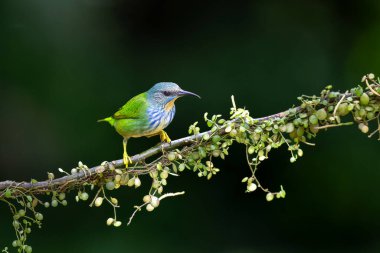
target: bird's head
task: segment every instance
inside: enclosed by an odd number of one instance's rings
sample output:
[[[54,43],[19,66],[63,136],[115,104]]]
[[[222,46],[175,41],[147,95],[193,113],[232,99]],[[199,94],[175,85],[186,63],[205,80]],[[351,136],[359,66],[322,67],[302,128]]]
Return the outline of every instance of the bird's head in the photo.
[[[156,103],[161,106],[172,105],[169,107],[172,107],[174,103],[175,100],[180,97],[187,95],[192,95],[197,97],[200,98],[200,96],[196,94],[182,89],[176,84],[172,82],[161,82],[156,84],[147,92],[155,104]]]

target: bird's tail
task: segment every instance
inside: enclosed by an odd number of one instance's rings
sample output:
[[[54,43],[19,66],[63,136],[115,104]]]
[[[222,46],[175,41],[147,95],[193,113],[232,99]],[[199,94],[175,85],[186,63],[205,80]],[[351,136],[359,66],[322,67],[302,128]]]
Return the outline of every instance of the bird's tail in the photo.
[[[101,119],[96,122],[107,122],[112,126],[114,126],[115,120],[113,117],[106,117],[108,118]]]

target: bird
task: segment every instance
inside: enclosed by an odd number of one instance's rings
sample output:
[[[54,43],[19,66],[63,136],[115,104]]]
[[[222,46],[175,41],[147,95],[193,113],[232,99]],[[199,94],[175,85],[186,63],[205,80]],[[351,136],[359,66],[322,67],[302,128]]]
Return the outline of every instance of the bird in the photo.
[[[192,92],[181,89],[176,83],[170,82],[161,82],[157,83],[147,91],[135,96],[128,101],[116,112],[111,116],[97,121],[100,122],[107,122],[115,128],[116,132],[123,137],[123,161],[127,169],[132,160],[127,153],[127,143],[130,138],[149,137],[160,135],[160,141],[170,143],[171,139],[164,130],[172,121],[176,111],[174,102],[179,98],[186,95],[191,95],[200,98],[200,96]]]

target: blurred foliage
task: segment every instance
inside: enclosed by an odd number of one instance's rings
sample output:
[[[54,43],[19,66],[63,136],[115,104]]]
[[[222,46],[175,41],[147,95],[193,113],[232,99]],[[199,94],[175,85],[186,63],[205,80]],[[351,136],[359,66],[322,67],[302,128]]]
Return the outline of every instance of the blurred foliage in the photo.
[[[96,120],[109,114],[134,95],[149,88],[157,81],[173,81],[201,95],[202,99],[196,103],[189,99],[178,100],[176,117],[167,130],[173,139],[186,135],[188,125],[202,118],[204,112],[217,113],[229,107],[231,93],[237,97],[240,105],[248,107],[255,117],[271,114],[291,106],[299,95],[316,93],[327,84],[334,84],[336,89],[347,90],[365,73],[380,73],[380,16],[380,2],[368,0],[362,1],[208,1],[204,2],[99,0],[63,1],[33,0],[15,1],[5,0],[0,2],[0,179],[46,178],[46,171],[73,167],[78,159],[94,166],[102,161],[121,158],[119,137],[109,128],[96,124]],[[276,158],[265,162],[259,176],[265,185],[272,186],[283,184],[288,192],[286,201],[266,203],[260,194],[243,194],[244,186],[239,182],[248,169],[238,147],[230,150],[231,156],[225,162],[215,165],[224,171],[211,182],[198,180],[190,174],[174,179],[168,190],[185,189],[187,195],[165,203],[154,214],[137,217],[131,227],[116,230],[105,226],[104,219],[110,210],[89,210],[86,204],[51,210],[45,217],[44,228],[33,235],[31,242],[35,252],[103,252],[107,250],[138,252],[307,252],[378,252],[380,248],[379,221],[380,202],[376,199],[380,174],[377,158],[379,147],[376,140],[369,140],[352,126],[321,134],[314,149],[293,165],[289,163],[286,154],[275,154]],[[4,207],[0,207],[0,243],[12,241],[10,220]],[[158,139],[132,139],[129,152],[136,153],[156,144]],[[130,210],[135,200],[142,198],[125,191],[117,197],[131,204],[123,210]],[[129,213],[120,213],[121,218],[127,219]]]

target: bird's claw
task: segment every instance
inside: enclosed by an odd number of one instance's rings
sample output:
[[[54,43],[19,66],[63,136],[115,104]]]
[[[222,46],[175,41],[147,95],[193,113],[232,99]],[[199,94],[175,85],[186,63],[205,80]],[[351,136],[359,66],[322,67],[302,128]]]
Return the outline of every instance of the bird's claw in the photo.
[[[124,153],[123,156],[123,161],[125,165],[126,168],[128,168],[128,165],[132,163],[132,161],[131,157],[126,154],[128,153]]]
[[[171,141],[171,140],[167,133],[166,132],[162,130],[160,133],[160,136],[161,142],[165,142],[170,143]]]

